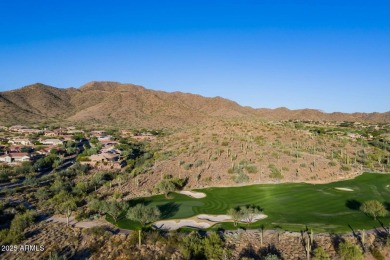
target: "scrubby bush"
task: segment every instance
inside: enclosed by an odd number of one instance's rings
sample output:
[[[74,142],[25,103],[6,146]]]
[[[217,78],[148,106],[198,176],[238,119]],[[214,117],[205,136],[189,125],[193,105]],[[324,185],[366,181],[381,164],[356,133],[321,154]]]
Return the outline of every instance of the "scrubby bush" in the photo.
[[[357,245],[355,245],[348,241],[341,243],[339,245],[338,255],[339,254],[341,259],[346,260],[356,260],[363,259],[363,255],[360,249]]]

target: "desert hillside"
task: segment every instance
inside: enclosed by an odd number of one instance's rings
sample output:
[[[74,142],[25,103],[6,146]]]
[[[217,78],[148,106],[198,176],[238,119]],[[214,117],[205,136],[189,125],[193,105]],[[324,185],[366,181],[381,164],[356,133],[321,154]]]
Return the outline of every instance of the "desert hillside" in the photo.
[[[77,89],[73,88],[63,89],[40,84],[33,84],[13,91],[0,92],[0,124],[51,122],[57,121],[66,122],[78,122],[86,125],[99,124],[157,128],[166,127],[170,128],[180,127],[184,125],[195,125],[213,118],[225,119],[242,118],[261,118],[273,120],[291,120],[289,119],[332,121],[351,121],[390,122],[390,112],[382,113],[356,113],[352,114],[338,113],[329,114],[310,109],[298,110],[290,110],[285,108],[271,109],[255,109],[241,106],[234,102],[220,97],[208,98],[192,94],[177,92],[172,93],[150,90],[143,87],[131,84],[124,84],[113,82],[90,82]]]

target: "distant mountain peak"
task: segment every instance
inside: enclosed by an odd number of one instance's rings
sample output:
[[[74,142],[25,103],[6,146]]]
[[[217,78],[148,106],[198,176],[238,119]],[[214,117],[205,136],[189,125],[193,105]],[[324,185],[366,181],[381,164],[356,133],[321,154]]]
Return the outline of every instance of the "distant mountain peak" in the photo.
[[[151,90],[134,84],[125,84],[109,81],[92,81],[82,86],[78,89],[72,88],[57,88],[40,83],[29,85],[19,89],[0,93],[0,124],[51,122],[77,122],[87,125],[95,124],[102,125],[126,125],[134,127],[160,128],[165,127],[179,127],[198,124],[205,121],[219,119],[248,118],[260,118],[272,120],[290,120],[347,121],[390,122],[390,112],[382,113],[326,113],[313,109],[292,110],[282,107],[275,109],[256,109],[241,106],[235,102],[218,96],[209,98],[194,94],[178,92],[171,93]]]
[[[139,86],[132,84],[123,84],[118,82],[108,81],[92,81],[87,83],[80,87],[80,90],[85,91],[93,90],[108,91],[130,91],[135,88],[140,88],[144,89],[144,87]]]

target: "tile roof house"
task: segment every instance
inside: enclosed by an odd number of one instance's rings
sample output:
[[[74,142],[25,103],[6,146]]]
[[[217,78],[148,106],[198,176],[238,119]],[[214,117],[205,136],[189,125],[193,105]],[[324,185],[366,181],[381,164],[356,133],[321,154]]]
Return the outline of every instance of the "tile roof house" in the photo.
[[[0,161],[8,163],[19,162],[31,161],[30,160],[31,158],[29,154],[27,153],[9,153],[0,156]]]
[[[13,139],[9,141],[9,143],[13,144],[26,145],[24,146],[31,145],[32,145],[31,141],[28,139]]]
[[[114,153],[110,153],[106,152],[107,153],[102,153],[89,156],[89,161],[83,161],[79,163],[86,164],[87,164],[97,169],[107,170],[112,169],[120,169],[124,166],[124,162],[123,161],[119,161],[119,155]]]
[[[63,143],[63,141],[59,139],[44,139],[39,141],[41,142],[41,143],[45,145],[62,145]]]

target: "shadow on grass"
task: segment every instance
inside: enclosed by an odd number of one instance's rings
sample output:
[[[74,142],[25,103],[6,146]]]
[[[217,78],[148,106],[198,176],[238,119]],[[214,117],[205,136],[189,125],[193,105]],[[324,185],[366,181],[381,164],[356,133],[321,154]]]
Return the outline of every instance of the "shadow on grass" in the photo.
[[[352,210],[359,210],[362,204],[362,203],[354,199],[350,199],[352,200],[347,200],[345,206],[346,204],[346,207]]]
[[[161,218],[164,219],[174,216],[178,211],[180,207],[180,204],[174,203],[175,202],[171,202],[161,205],[159,205],[158,208],[160,210],[161,214]]]
[[[146,206],[151,203],[151,200],[150,200],[143,198],[139,198],[131,200],[128,201],[128,205],[129,207],[133,207],[137,205],[138,204],[144,204]]]
[[[390,212],[390,202],[384,202],[383,204],[388,212],[389,210]]]

